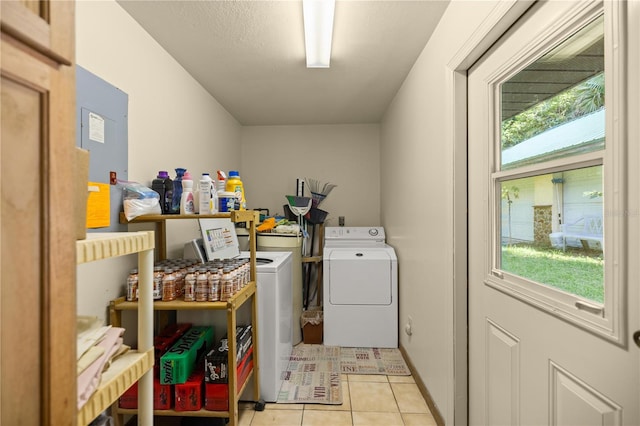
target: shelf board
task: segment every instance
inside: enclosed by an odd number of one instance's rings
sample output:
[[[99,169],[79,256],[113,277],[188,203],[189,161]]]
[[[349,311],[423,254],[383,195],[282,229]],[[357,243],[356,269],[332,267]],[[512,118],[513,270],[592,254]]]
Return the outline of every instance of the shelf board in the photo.
[[[82,408],[79,410],[77,424],[82,425],[88,424],[102,412],[111,406],[119,397],[123,393],[132,385],[136,382],[148,371],[152,369],[154,362],[154,351],[151,349],[142,353],[135,351],[130,351],[113,361],[109,368],[102,375],[101,382],[98,388]]]
[[[234,211],[227,213],[205,214],[207,215],[193,214],[186,215],[180,214],[160,214],[142,215],[129,220],[126,219],[124,212],[120,212],[120,223],[124,224],[133,223],[158,222],[170,220],[184,220],[188,219],[190,220],[202,218],[230,218],[235,222],[245,222],[254,220],[256,212],[252,210],[245,210],[243,211]]]
[[[242,289],[231,297],[229,301],[221,302],[185,302],[184,300],[164,301],[154,301],[153,308],[155,311],[168,310],[225,310],[232,304],[240,305],[255,293],[256,286],[254,282],[251,282]],[[117,310],[138,310],[138,302],[133,302],[124,301],[115,304],[114,308]]]
[[[153,231],[141,231],[139,232],[122,232],[100,233],[88,233],[86,239],[76,241],[76,252],[77,264],[79,264],[136,253],[155,248],[155,239]]]

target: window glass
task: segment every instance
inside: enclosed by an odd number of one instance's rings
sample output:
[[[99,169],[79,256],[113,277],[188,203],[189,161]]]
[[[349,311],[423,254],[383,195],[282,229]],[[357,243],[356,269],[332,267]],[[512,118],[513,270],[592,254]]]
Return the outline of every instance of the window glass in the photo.
[[[583,28],[546,54],[519,72],[501,85],[501,166],[503,170],[602,149],[604,145],[605,125],[604,92],[604,31],[603,16]]]
[[[604,303],[603,204],[602,177],[602,166],[596,166],[500,182],[501,195],[500,222],[501,247],[500,254],[501,270],[598,303]]]
[[[604,152],[605,142],[604,61],[604,24],[601,16],[589,23],[500,85],[500,151],[499,173],[494,176],[499,193],[496,197],[499,212],[497,236],[499,269],[518,277],[519,281],[560,291],[602,305],[605,300],[604,267],[605,263],[603,215],[604,208],[603,177],[603,155],[591,155],[588,166],[573,159],[582,154]],[[554,167],[547,166],[552,159]]]

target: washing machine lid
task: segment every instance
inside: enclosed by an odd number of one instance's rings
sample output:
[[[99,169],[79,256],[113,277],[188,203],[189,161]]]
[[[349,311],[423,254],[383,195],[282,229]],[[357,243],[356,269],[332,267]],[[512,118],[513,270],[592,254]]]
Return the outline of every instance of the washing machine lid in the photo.
[[[276,272],[285,264],[291,261],[292,257],[291,252],[278,252],[256,251],[256,264],[257,272]],[[250,257],[250,251],[241,251],[239,257],[249,259]]]
[[[325,264],[328,270],[323,272],[328,275],[329,295],[329,303],[333,305],[388,305],[392,304],[393,278],[393,256],[389,250],[369,250],[358,248],[360,249],[345,249],[329,250],[328,255],[328,260]]]
[[[325,246],[330,247],[381,247],[385,245],[385,233],[383,227],[325,227]]]

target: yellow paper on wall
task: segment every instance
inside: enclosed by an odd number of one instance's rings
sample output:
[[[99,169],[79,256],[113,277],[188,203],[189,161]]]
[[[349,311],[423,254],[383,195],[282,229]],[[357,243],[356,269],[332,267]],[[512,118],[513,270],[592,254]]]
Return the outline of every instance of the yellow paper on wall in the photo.
[[[105,183],[89,182],[89,194],[87,206],[87,228],[95,228],[110,227],[110,185]]]

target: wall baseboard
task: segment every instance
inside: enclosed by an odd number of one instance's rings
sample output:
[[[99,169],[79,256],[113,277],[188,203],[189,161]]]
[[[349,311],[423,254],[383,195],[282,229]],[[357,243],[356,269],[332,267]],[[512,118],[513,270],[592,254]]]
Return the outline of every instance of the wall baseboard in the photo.
[[[402,345],[399,345],[399,348],[406,363],[420,391],[428,406],[430,411],[438,426],[445,426],[444,418],[443,418],[433,400],[425,384],[417,373],[417,371],[406,351]]]

